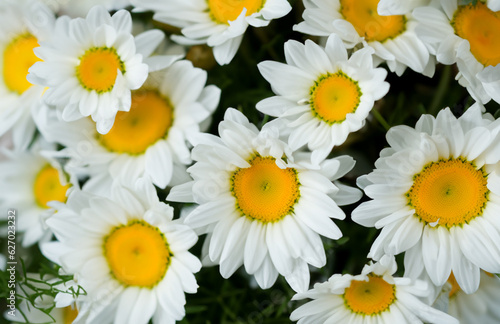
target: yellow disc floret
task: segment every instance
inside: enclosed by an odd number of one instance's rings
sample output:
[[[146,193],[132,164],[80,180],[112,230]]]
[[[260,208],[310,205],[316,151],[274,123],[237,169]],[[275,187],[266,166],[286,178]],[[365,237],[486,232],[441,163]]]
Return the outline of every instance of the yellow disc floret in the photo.
[[[360,103],[361,93],[358,83],[340,71],[334,74],[328,74],[319,78],[310,91],[310,104],[313,115],[318,118],[329,124],[340,123],[346,119],[347,114],[355,112]]]
[[[48,208],[50,207],[46,204],[51,201],[55,201],[66,202],[66,192],[69,187],[69,184],[65,185],[61,184],[58,170],[49,165],[46,165],[39,171],[35,178],[34,185],[34,194],[35,200],[38,205],[43,208]]]
[[[33,51],[34,48],[39,46],[37,40],[33,35],[27,33],[13,39],[6,47],[3,54],[3,76],[6,87],[11,91],[21,94],[29,88],[30,88],[32,84],[28,82],[26,77],[28,73],[28,69],[36,62],[40,60],[40,59],[36,57]]]
[[[263,157],[257,156],[248,162],[252,165],[247,168],[239,168],[233,174],[231,180],[231,190],[232,194],[236,199],[237,207],[241,214],[252,219],[264,222],[273,222],[281,219],[292,212],[293,208],[299,197],[300,193],[299,189],[300,185],[297,175],[297,171],[293,168],[281,169],[277,166],[274,157]]]
[[[111,232],[104,240],[104,254],[109,266],[111,274],[118,281],[125,286],[154,287],[164,276],[170,263],[172,254],[164,235],[155,227],[141,220],[136,220],[124,226],[115,227]]]
[[[228,24],[229,21],[235,21],[242,11],[244,7],[247,9],[246,16],[250,15],[261,10],[264,5],[265,0],[208,0],[208,4],[210,16],[214,21],[220,24]]]
[[[485,66],[495,66],[500,63],[500,12],[494,12],[487,7],[487,5],[478,0],[475,5],[471,4],[460,6],[455,13],[451,22],[456,34],[460,37],[469,41],[471,52],[478,61]]]
[[[427,164],[420,173],[414,176],[413,185],[407,193],[408,202],[411,207],[415,209],[416,216],[426,223],[436,223],[448,227],[462,225],[468,222],[481,214],[488,200],[489,191],[487,187],[487,176],[482,169],[477,169],[474,164],[462,158],[452,159],[446,160],[441,160]]]
[[[403,33],[406,29],[406,17],[403,15],[380,16],[377,11],[379,0],[340,0],[341,7],[340,12],[345,19],[351,23],[360,36],[364,37],[367,42],[376,41],[383,42],[389,39],[393,39]]]
[[[125,73],[124,65],[119,56],[114,48],[102,47],[97,48],[92,48],[86,51],[80,58],[80,62],[76,69],[76,75],[82,86],[86,89],[90,91],[94,90],[98,93],[108,92],[113,89],[119,69],[123,73]]]
[[[162,138],[166,137],[173,121],[173,109],[168,99],[157,92],[153,90],[140,90],[132,93],[132,102],[130,111],[126,112],[121,111],[117,113],[113,127],[107,134],[98,136],[102,144],[111,151],[122,153],[137,154],[144,152],[150,146]]]
[[[362,315],[376,315],[388,310],[391,305],[393,304],[396,299],[395,292],[395,286],[385,281],[382,277],[371,275],[368,276],[368,281],[363,281],[353,280],[348,288],[346,288],[343,296],[346,307],[355,313]]]

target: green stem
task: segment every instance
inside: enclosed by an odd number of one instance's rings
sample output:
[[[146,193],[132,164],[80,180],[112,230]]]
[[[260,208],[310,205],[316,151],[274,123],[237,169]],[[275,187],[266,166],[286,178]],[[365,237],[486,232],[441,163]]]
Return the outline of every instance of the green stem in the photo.
[[[261,123],[261,127],[259,128],[262,128],[269,120],[269,115],[265,114],[264,115],[263,119]]]
[[[269,38],[265,28],[252,28],[253,31],[261,43],[263,48],[265,48],[267,52],[274,61],[281,61],[280,55],[276,52],[272,46],[272,42]]]
[[[374,109],[372,109],[372,113],[379,123],[384,127],[387,132],[391,127],[380,113],[378,110]]]
[[[451,65],[445,65],[437,88],[436,93],[432,101],[428,110],[430,114],[435,115],[436,115],[441,108],[440,106],[446,93],[447,93],[449,86],[449,82],[451,74]]]

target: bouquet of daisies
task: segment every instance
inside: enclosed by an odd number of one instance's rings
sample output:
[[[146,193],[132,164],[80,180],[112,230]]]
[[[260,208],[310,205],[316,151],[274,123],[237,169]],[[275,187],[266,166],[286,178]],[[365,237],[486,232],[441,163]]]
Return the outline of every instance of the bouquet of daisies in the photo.
[[[2,317],[9,323],[313,323],[437,323],[500,323],[500,161],[500,33],[500,0],[127,0],[5,0],[0,3],[0,291]]]

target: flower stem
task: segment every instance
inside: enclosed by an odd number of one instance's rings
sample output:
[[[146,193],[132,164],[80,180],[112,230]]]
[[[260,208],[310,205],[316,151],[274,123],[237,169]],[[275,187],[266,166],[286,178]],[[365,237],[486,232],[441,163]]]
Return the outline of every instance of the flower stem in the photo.
[[[435,116],[442,107],[440,107],[440,106],[445,95],[448,90],[449,86],[449,82],[451,74],[451,65],[445,65],[443,69],[439,83],[437,88],[436,93],[430,105],[428,112],[434,116]]]
[[[384,127],[387,132],[391,127],[388,123],[380,113],[377,109],[372,109],[372,113],[379,123]]]

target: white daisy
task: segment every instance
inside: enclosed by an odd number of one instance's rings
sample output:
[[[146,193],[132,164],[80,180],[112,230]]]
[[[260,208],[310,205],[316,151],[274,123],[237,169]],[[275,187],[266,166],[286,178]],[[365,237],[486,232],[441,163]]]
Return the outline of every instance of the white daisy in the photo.
[[[436,286],[442,286],[453,271],[459,285],[467,294],[476,291],[479,285],[480,268],[493,273],[500,273],[500,222],[497,215],[500,209],[500,176],[494,168],[498,169],[500,142],[500,125],[487,115],[482,116],[479,105],[475,105],[457,120],[448,108],[440,112],[436,118],[424,114],[416,124],[415,129],[405,126],[395,126],[387,132],[387,140],[391,147],[383,150],[375,164],[376,170],[358,179],[358,184],[372,200],[361,204],[352,212],[352,220],[364,226],[382,228],[381,232],[372,245],[369,256],[377,260],[385,253],[396,255],[405,251],[405,266],[410,277],[415,278],[424,270]]]
[[[481,1],[464,5],[459,5],[460,1],[456,0],[444,0],[439,3],[440,7],[428,6],[415,9],[413,13],[420,23],[417,33],[421,39],[428,43],[437,58],[438,62],[445,64],[452,64],[457,63],[459,71],[457,78],[460,84],[466,88],[475,100],[486,103],[492,99],[500,103],[500,8],[493,10]]]
[[[31,108],[39,103],[44,87],[30,84],[26,79],[29,67],[39,60],[33,52],[33,48],[39,46],[38,42],[46,40],[50,36],[55,20],[54,13],[47,7],[37,1],[3,1],[0,5],[0,59],[0,137],[11,129],[13,140],[17,149],[22,150],[26,149],[31,141],[36,128],[31,117]]]
[[[216,61],[221,65],[228,64],[236,54],[244,34],[248,26],[259,27],[267,26],[271,20],[285,16],[292,9],[287,0],[247,0],[243,1],[227,0],[176,0],[172,1],[148,0],[131,0],[132,4],[138,7],[138,10],[151,10],[155,13],[153,18],[158,21],[181,28],[183,36],[173,36],[173,40],[186,45],[205,44],[212,47]]]
[[[55,212],[51,207],[53,201],[65,202],[67,191],[71,184],[67,182],[66,177],[57,161],[49,158],[41,149],[54,149],[46,145],[42,145],[39,141],[28,151],[4,151],[7,159],[0,162],[0,206],[5,210],[14,207],[17,211],[16,225],[18,231],[23,233],[22,240],[22,246],[29,246],[40,241],[45,241],[51,237],[51,234],[42,221]],[[6,218],[7,213],[1,217]]]
[[[500,322],[500,310],[498,306],[500,302],[500,279],[495,275],[481,271],[481,281],[478,290],[472,294],[465,294],[460,288],[452,274],[448,281],[451,286],[449,293],[449,300],[448,313],[456,318],[463,324],[474,324],[478,323],[485,324],[495,324]]]
[[[185,222],[194,228],[203,228],[209,233],[207,250],[210,260],[220,265],[221,276],[228,278],[243,264],[249,274],[254,275],[260,287],[267,288],[273,285],[279,273],[283,275],[294,290],[303,291],[309,286],[309,264],[318,267],[325,266],[326,259],[320,235],[336,240],[343,235],[330,218],[344,219],[346,214],[337,206],[356,202],[360,197],[358,190],[331,181],[341,177],[354,166],[353,158],[344,156],[322,162],[320,166],[310,164],[310,154],[294,154],[287,144],[279,140],[276,129],[266,124],[260,132],[243,114],[233,109],[228,109],[223,120],[219,125],[220,138],[209,134],[201,134],[192,152],[192,158],[198,162],[188,169],[194,181],[173,188],[166,199],[173,201],[195,202],[200,205],[185,218]]]
[[[342,39],[348,48],[353,48],[358,44],[372,47],[375,51],[376,63],[386,62],[390,70],[401,75],[408,66],[415,71],[431,77],[434,73],[435,63],[424,43],[419,39],[415,33],[416,22],[411,14],[387,16],[380,16],[377,12],[378,0],[304,0],[305,10],[303,14],[304,21],[294,26],[294,30],[307,34],[319,36],[328,36],[333,33],[338,34]]]
[[[189,177],[181,178],[186,165],[191,163],[190,153],[187,141],[192,135],[200,132],[200,124],[210,118],[218,103],[220,95],[220,89],[212,85],[206,86],[207,73],[203,70],[193,67],[191,62],[183,60],[174,63],[164,70],[151,73],[145,84],[139,89],[132,92],[132,104],[129,112],[118,112],[114,125],[109,133],[103,135],[96,133],[94,123],[88,118],[68,123],[58,120],[54,113],[45,107],[36,118],[41,132],[48,140],[62,144],[67,147],[59,154],[69,157],[67,172],[84,167],[91,176],[84,188],[94,192],[107,188],[101,184],[111,177],[132,185],[139,178],[148,177],[157,187],[164,188],[169,184],[185,182]]]
[[[130,90],[138,89],[146,79],[153,66],[145,63],[153,62],[156,69],[164,68],[169,62],[159,66],[155,58],[148,58],[164,37],[163,33],[157,30],[151,30],[135,37],[131,34],[132,20],[129,11],[121,10],[111,16],[101,5],[91,8],[86,19],[78,18],[74,19],[64,16],[57,19],[53,34],[50,39],[43,42],[41,47],[35,48],[35,54],[44,61],[35,63],[29,70],[28,80],[33,83],[42,85],[48,88],[43,97],[47,104],[56,106],[62,113],[62,118],[66,121],[72,121],[89,115],[96,122],[99,133],[104,134],[111,130],[117,111],[129,111],[131,103]]]
[[[291,133],[288,141],[291,148],[295,150],[307,143],[315,162],[323,159],[329,154],[333,147],[342,144],[350,133],[358,130],[362,127],[375,101],[383,97],[389,91],[389,84],[384,81],[387,74],[386,70],[379,68],[374,69],[372,63],[373,48],[366,48],[356,51],[349,59],[345,47],[339,37],[334,34],[328,38],[325,50],[308,39],[304,45],[294,41],[285,42],[285,55],[287,64],[269,61],[259,63],[258,67],[277,95],[263,100],[257,104],[257,109],[264,113],[284,120]]]
[[[419,299],[428,297],[432,292],[425,281],[418,280],[414,281],[404,277],[393,277],[397,267],[394,257],[385,256],[377,263],[371,262],[364,267],[360,275],[353,276],[349,274],[334,274],[327,282],[315,284],[313,289],[303,293],[296,294],[292,299],[297,300],[308,298],[313,299],[292,312],[290,319],[301,324],[314,324],[319,323],[330,324],[339,323],[362,324],[387,324],[434,323],[438,324],[453,323],[459,323],[456,319],[425,304]]]
[[[139,181],[133,191],[119,186],[113,187],[109,199],[81,191],[74,191],[69,196],[66,204],[58,204],[56,214],[47,220],[47,224],[54,233],[58,241],[42,244],[42,251],[46,257],[61,265],[66,272],[75,274],[76,281],[87,293],[81,301],[77,321],[88,323],[104,323],[114,319],[114,323],[146,323],[151,319],[156,323],[173,323],[184,318],[185,292],[195,293],[198,287],[194,275],[201,267],[200,261],[187,250],[197,242],[197,235],[187,226],[173,220],[173,208],[159,201],[154,187],[146,182]]]
[[[417,7],[428,5],[432,0],[380,0],[378,4],[377,10],[378,14],[383,15],[404,15],[410,12]]]

